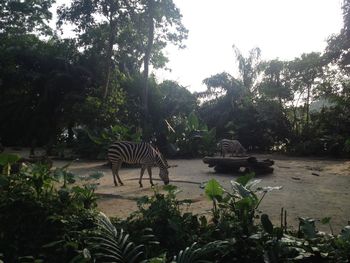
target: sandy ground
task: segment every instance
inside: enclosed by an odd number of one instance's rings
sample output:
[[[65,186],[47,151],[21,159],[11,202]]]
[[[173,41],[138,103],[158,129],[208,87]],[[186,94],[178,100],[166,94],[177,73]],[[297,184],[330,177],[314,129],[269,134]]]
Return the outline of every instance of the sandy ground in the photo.
[[[280,224],[280,212],[282,207],[287,211],[288,225],[296,229],[298,222],[298,217],[311,217],[319,220],[325,217],[330,217],[335,234],[350,221],[350,161],[344,160],[311,159],[276,156],[257,155],[256,157],[264,159],[269,158],[275,161],[273,174],[256,176],[263,180],[258,186],[284,186],[281,190],[271,192],[266,195],[259,208],[263,212],[269,215],[274,224]],[[140,189],[138,182],[140,168],[125,168],[119,171],[125,186],[113,186],[112,173],[108,167],[103,166],[104,162],[77,162],[70,165],[70,170],[78,175],[88,174],[94,171],[104,172],[105,176],[99,180],[100,185],[97,190],[100,197],[98,204],[99,209],[110,216],[126,217],[133,211],[137,209],[136,198],[146,195],[152,195],[153,191],[148,180],[148,174],[144,175],[143,183],[144,187]],[[215,177],[226,189],[230,189],[230,181],[235,179],[238,175],[217,174],[199,159],[189,160],[181,159],[179,160],[168,160],[169,164],[178,166],[170,169],[171,184],[176,185],[181,191],[178,195],[178,199],[190,199],[194,202],[188,207],[184,207],[184,211],[190,211],[200,214],[210,214],[211,203],[204,194],[204,190],[199,185]],[[153,179],[159,186],[163,185],[158,176],[159,168],[153,168]],[[329,231],[329,227],[318,223],[318,230]],[[66,162],[55,162],[55,165],[62,165]]]
[[[298,223],[298,217],[311,217],[319,220],[325,217],[332,217],[331,222],[335,233],[339,233],[342,227],[346,225],[350,219],[350,161],[346,160],[313,159],[309,158],[299,158],[271,155],[253,155],[259,159],[265,159],[269,158],[275,161],[273,174],[256,176],[263,181],[257,186],[283,186],[281,190],[271,192],[266,195],[259,208],[263,212],[268,214],[274,224],[279,225],[281,208],[287,209],[288,225],[296,230]],[[144,187],[140,188],[138,183],[140,168],[121,168],[120,173],[124,186],[114,187],[111,170],[101,161],[76,161],[70,165],[69,170],[78,175],[87,175],[95,171],[103,172],[104,176],[98,180],[99,185],[97,192],[99,196],[98,208],[109,216],[115,216],[124,218],[137,209],[136,202],[137,198],[146,195],[152,195],[153,191],[148,180],[148,173],[144,175],[143,183]],[[211,203],[204,194],[204,190],[199,186],[213,177],[220,182],[224,188],[230,189],[230,180],[237,179],[237,175],[220,174],[216,173],[199,159],[179,159],[177,160],[168,160],[169,165],[178,165],[169,169],[171,184],[178,186],[181,191],[178,195],[178,199],[190,199],[194,202],[188,207],[183,207],[184,211],[191,211],[199,214],[210,215]],[[158,175],[159,169],[153,167],[153,181],[160,186],[164,185]],[[317,222],[318,229],[329,232],[329,227]],[[54,161],[54,166],[63,166],[68,161]]]

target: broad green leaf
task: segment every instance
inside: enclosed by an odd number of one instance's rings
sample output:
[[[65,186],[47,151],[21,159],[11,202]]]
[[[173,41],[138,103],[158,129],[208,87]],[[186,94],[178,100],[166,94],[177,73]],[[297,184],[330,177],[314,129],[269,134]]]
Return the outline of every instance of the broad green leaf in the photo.
[[[0,165],[2,165],[3,166],[8,164],[11,165],[17,162],[20,158],[19,156],[15,154],[1,153],[0,156]]]
[[[234,193],[238,195],[242,198],[248,197],[252,196],[252,193],[241,184],[236,181],[231,181],[232,189]]]
[[[249,189],[258,184],[263,180],[260,179],[255,179],[257,180],[252,180],[248,181],[248,183],[244,186],[248,189]]]
[[[211,179],[206,185],[205,188],[205,192],[208,197],[212,200],[218,197],[222,197],[222,196],[224,192],[223,188],[221,186],[215,179]]]
[[[198,130],[199,126],[199,121],[196,115],[192,112],[188,117],[188,125],[191,131],[192,130]]]
[[[301,230],[304,234],[306,238],[315,238],[316,236],[316,230],[314,222],[315,220],[311,218],[299,218],[300,223],[300,228]]]
[[[255,204],[254,199],[253,199],[249,197],[246,197],[236,202],[236,206],[240,209],[246,210],[250,210],[254,208]]]
[[[244,186],[246,186],[247,183],[253,178],[254,178],[255,174],[253,173],[249,173],[245,175],[238,178],[237,178],[236,182]]]

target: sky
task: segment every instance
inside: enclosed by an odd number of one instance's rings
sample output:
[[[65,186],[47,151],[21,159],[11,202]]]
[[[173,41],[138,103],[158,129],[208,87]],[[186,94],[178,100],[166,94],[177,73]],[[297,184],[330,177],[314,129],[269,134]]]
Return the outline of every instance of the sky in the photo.
[[[246,57],[252,48],[260,47],[262,59],[267,60],[279,58],[281,60],[291,60],[304,53],[313,52],[322,52],[326,46],[326,40],[330,35],[338,33],[342,27],[343,23],[342,19],[341,0],[173,0],[183,15],[183,23],[189,31],[189,38],[185,41],[186,49],[180,50],[170,45],[165,51],[170,61],[167,66],[172,72],[159,70],[155,72],[158,80],[169,79],[174,80],[191,91],[201,91],[206,88],[202,83],[203,79],[225,71],[237,77],[237,66],[234,51],[232,47],[233,43]]]
[[[185,42],[186,48],[182,50],[169,45],[165,52],[170,61],[166,66],[172,71],[158,70],[154,72],[159,82],[165,79],[174,80],[191,91],[203,91],[206,87],[202,84],[202,80],[216,74],[225,71],[237,77],[237,65],[232,45],[235,45],[246,57],[252,48],[260,47],[262,59],[267,60],[279,58],[281,60],[291,60],[304,53],[315,52],[322,52],[326,46],[326,40],[330,35],[338,33],[343,25],[341,8],[342,0],[173,0],[183,15],[183,23],[189,31],[189,36]],[[71,0],[57,0],[57,4],[68,3]]]

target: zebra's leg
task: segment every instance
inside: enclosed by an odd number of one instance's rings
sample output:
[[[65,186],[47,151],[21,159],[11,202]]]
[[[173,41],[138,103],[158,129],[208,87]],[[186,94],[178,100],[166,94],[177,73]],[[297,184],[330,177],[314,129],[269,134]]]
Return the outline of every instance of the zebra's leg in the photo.
[[[154,185],[152,179],[152,166],[148,166],[147,169],[149,176],[150,183],[153,187]]]
[[[116,180],[116,173],[117,175],[119,168],[118,170],[119,165],[119,161],[118,163],[112,162],[112,173],[115,187],[116,186],[118,186],[118,184]]]
[[[139,183],[141,189],[143,187],[142,182],[142,178],[144,174],[144,172],[146,168],[145,164],[144,166],[143,164],[141,167],[141,172],[139,182]]]
[[[120,162],[116,163],[115,166],[115,173],[113,174],[114,178],[114,183],[116,187],[118,185],[116,181],[115,176],[116,176],[118,181],[120,185],[124,185],[120,178],[119,174],[119,170],[122,164],[121,160]],[[113,171],[113,167],[112,165],[112,169]]]

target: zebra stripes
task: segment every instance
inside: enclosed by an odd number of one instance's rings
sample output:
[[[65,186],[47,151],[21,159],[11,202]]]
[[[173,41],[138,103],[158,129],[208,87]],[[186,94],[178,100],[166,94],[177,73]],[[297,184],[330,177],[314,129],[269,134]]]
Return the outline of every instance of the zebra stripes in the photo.
[[[159,177],[163,180],[164,184],[169,184],[168,169],[169,167],[166,161],[162,157],[161,153],[153,147],[148,143],[138,143],[123,141],[114,143],[109,147],[108,152],[108,159],[112,165],[112,170],[113,178],[115,186],[119,185],[118,184],[115,177],[117,177],[119,184],[123,185],[118,172],[123,162],[134,164],[141,164],[141,172],[139,182],[140,187],[143,187],[142,183],[142,179],[145,169],[147,168],[150,180],[150,183],[153,187],[152,174],[151,168],[154,165],[158,166],[160,170]]]
[[[221,152],[221,156],[225,157],[226,152],[227,153],[231,153],[231,156],[238,155],[245,155],[246,153],[246,149],[242,146],[238,140],[234,140],[222,139],[218,144],[219,148]]]

